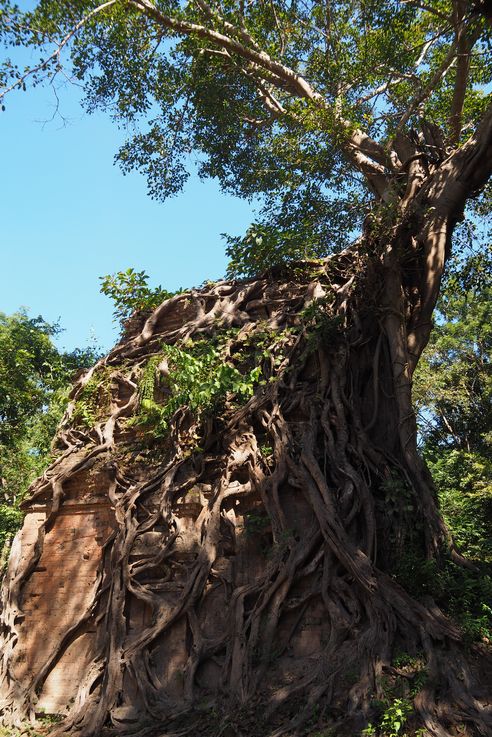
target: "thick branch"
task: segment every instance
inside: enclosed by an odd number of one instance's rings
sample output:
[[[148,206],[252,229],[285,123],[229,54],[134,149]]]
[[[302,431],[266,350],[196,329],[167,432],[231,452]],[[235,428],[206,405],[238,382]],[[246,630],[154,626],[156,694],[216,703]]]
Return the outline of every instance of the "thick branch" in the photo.
[[[459,149],[454,152],[439,168],[429,188],[425,193],[428,214],[423,234],[426,266],[421,292],[422,296],[420,307],[416,310],[409,326],[408,347],[413,370],[428,340],[432,324],[432,314],[438,297],[441,279],[454,225],[461,217],[467,200],[482,188],[492,175],[492,105],[491,103],[476,133]]]
[[[450,141],[452,145],[458,144],[460,138],[461,132],[462,111],[464,103],[467,87],[471,57],[471,51],[475,42],[478,37],[478,30],[471,36],[467,36],[463,21],[463,17],[466,11],[466,4],[461,0],[457,0],[455,7],[455,24],[457,43],[457,63],[456,76],[450,113],[449,117]]]
[[[306,99],[327,110],[329,109],[325,98],[318,92],[300,75],[280,62],[272,58],[264,51],[259,48],[254,40],[246,42],[250,37],[247,31],[235,27],[228,23],[228,27],[238,36],[242,38],[244,42],[208,27],[189,21],[177,19],[163,13],[148,0],[128,0],[131,4],[158,24],[178,34],[194,36],[209,41],[232,54],[235,54],[269,75],[267,79],[277,86],[288,90],[299,97]],[[346,135],[344,150],[356,168],[368,177],[374,191],[381,197],[386,188],[381,180],[386,177],[385,167],[392,168],[391,160],[383,147],[359,129],[354,129],[352,124],[342,118],[333,110],[336,121]],[[199,5],[208,15],[216,16],[206,3],[200,2]],[[224,26],[226,21],[221,20]]]
[[[212,42],[272,73],[284,82],[291,91],[301,97],[324,104],[324,98],[312,88],[306,80],[288,67],[273,59],[264,50],[257,50],[256,45],[248,45],[213,29],[196,23],[171,17],[163,13],[148,0],[128,0],[131,4],[160,25],[179,34],[195,36]]]
[[[243,42],[261,53],[261,49],[247,30],[243,27],[236,27],[228,21],[208,4],[205,0],[195,0],[195,4],[204,12],[206,16],[213,20],[216,19],[220,21],[226,31],[241,38]]]

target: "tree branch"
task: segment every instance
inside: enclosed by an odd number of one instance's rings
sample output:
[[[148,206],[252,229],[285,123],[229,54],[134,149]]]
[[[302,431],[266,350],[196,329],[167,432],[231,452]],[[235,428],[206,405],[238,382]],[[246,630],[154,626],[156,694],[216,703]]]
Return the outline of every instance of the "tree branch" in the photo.
[[[29,70],[0,94],[0,98],[11,90],[22,85],[25,79],[40,71],[47,70],[52,62],[60,57],[61,51],[90,19],[110,7],[119,3],[134,8],[161,27],[178,35],[193,36],[206,41],[219,48],[206,50],[224,56],[224,51],[232,57],[236,56],[246,61],[249,66],[248,74],[255,78],[255,83],[266,107],[277,114],[285,114],[285,109],[268,88],[265,83],[311,102],[331,115],[342,134],[341,146],[353,166],[366,176],[372,189],[379,197],[383,197],[388,185],[388,172],[394,170],[394,164],[390,156],[381,145],[372,139],[363,131],[341,117],[335,106],[331,106],[322,95],[313,88],[305,78],[261,49],[245,27],[236,27],[220,15],[204,0],[193,0],[197,6],[211,21],[220,23],[231,35],[199,23],[167,15],[149,0],[109,0],[92,10],[77,23],[58,44],[54,52],[36,67]]]
[[[461,133],[462,110],[466,93],[471,57],[471,50],[472,46],[468,38],[460,38],[458,45],[458,51],[456,76],[450,113],[448,121],[450,132],[449,138],[451,145],[456,145],[459,141]]]
[[[160,25],[179,34],[195,36],[210,41],[247,60],[270,72],[282,81],[289,89],[300,97],[324,104],[324,98],[312,88],[306,80],[288,67],[273,59],[264,50],[257,50],[256,44],[248,46],[244,43],[211,28],[192,22],[171,17],[163,13],[148,0],[127,0],[131,4]],[[233,26],[234,32],[239,34],[239,29]]]
[[[129,3],[160,25],[178,34],[195,36],[209,41],[247,61],[260,71],[271,75],[270,81],[276,86],[286,89],[297,96],[306,99],[327,110],[328,106],[324,97],[312,88],[305,78],[280,62],[271,58],[267,53],[259,48],[253,40],[253,46],[213,29],[190,21],[182,20],[164,14],[149,0],[128,0]],[[371,180],[372,188],[380,197],[387,188],[383,181],[386,176],[386,169],[393,169],[393,164],[390,157],[383,147],[359,129],[354,129],[352,124],[342,118],[333,110],[336,120],[346,135],[344,150],[354,166]],[[210,7],[201,0],[195,0],[211,19],[218,17]],[[250,36],[247,31],[228,24],[234,33],[245,39]],[[220,18],[221,23],[227,22]]]
[[[450,141],[451,145],[456,145],[459,141],[461,134],[461,129],[462,113],[467,87],[471,58],[471,51],[479,35],[477,28],[472,35],[468,36],[464,25],[463,18],[467,10],[466,5],[462,0],[455,0],[454,7],[455,35],[457,42],[457,63],[456,76],[449,118],[448,121],[450,132]]]
[[[28,78],[41,71],[47,70],[49,66],[55,59],[59,59],[62,50],[72,39],[76,34],[91,18],[117,3],[119,0],[109,0],[95,8],[82,18],[58,44],[54,52],[45,60],[36,66],[29,69],[12,84],[0,92],[0,100],[11,91],[22,86]]]
[[[413,370],[428,340],[432,323],[432,315],[438,295],[445,262],[449,252],[450,241],[454,226],[461,217],[467,200],[482,188],[492,175],[492,103],[491,103],[476,132],[463,146],[459,148],[440,166],[428,187],[423,188],[428,215],[422,236],[425,252],[425,267],[421,291],[421,303],[414,313],[408,329],[408,348],[411,364]]]
[[[408,121],[422,103],[426,101],[439,83],[445,76],[455,60],[457,52],[457,45],[456,40],[454,40],[444,60],[432,76],[428,83],[421,92],[412,99],[406,111],[399,121],[396,131],[397,134],[402,130]]]
[[[244,43],[249,45],[257,51],[261,53],[261,49],[248,31],[244,27],[239,27],[235,26],[224,18],[218,11],[213,9],[205,0],[194,0],[195,4],[202,10],[207,17],[213,20],[218,20],[228,32],[239,37]]]

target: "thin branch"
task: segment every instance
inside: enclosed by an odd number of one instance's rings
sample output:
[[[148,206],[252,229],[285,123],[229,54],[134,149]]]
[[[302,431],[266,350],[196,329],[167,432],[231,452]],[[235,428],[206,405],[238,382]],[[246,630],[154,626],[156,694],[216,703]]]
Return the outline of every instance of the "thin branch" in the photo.
[[[429,50],[436,41],[440,36],[437,36],[430,39],[425,43],[423,45],[422,50],[415,64],[415,70],[421,65],[425,58]]]
[[[13,90],[22,86],[27,79],[41,71],[46,70],[53,61],[60,58],[61,51],[71,40],[76,34],[91,18],[117,3],[119,0],[110,0],[95,8],[82,18],[60,42],[54,52],[45,60],[36,66],[29,69],[12,84],[0,92],[0,100],[8,93]]]
[[[252,81],[256,88],[264,105],[271,114],[269,120],[258,120],[245,117],[243,119],[252,124],[258,126],[264,126],[274,118],[287,114],[287,111],[280,102],[274,95],[272,91],[267,88],[254,72],[250,71],[236,62],[226,49],[217,50],[208,48],[201,51],[214,55],[227,58],[234,66],[238,72],[242,74]],[[257,71],[257,65],[250,64],[251,69]]]
[[[251,79],[257,88],[263,103],[270,113],[277,117],[287,114],[287,111],[280,102],[266,86],[253,74],[249,73],[246,69],[242,68],[241,70],[247,77]]]
[[[432,76],[428,83],[419,94],[412,99],[406,111],[399,121],[396,131],[396,133],[400,132],[421,104],[427,100],[440,82],[445,76],[456,59],[457,49],[457,44],[454,40],[445,58],[439,67]]]
[[[275,4],[274,0],[270,0],[270,4],[272,9],[279,38],[280,48],[280,55],[283,56],[285,49],[286,44],[285,43],[285,39],[283,31],[276,11]]]
[[[364,96],[357,99],[357,105],[365,103],[385,92],[391,87],[399,83],[404,80],[418,81],[418,77],[412,73],[398,73],[392,70],[390,73],[390,77],[388,81],[380,85],[368,93]]]

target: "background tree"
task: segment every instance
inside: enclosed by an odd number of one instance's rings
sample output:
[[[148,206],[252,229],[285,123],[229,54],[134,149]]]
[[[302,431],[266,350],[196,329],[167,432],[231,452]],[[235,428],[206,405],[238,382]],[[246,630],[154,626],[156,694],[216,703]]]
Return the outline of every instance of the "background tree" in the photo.
[[[471,558],[491,561],[492,517],[492,468],[491,464],[492,390],[491,274],[492,269],[490,248],[474,255],[467,253],[453,261],[447,275],[438,305],[437,322],[416,373],[414,393],[424,454],[438,488],[443,512],[461,549]]]
[[[486,212],[488,196],[480,195],[492,172],[492,108],[486,90],[491,81],[490,26],[481,6],[458,0],[433,0],[428,3],[343,0],[339,2],[188,2],[138,0],[62,3],[46,0],[28,14],[4,2],[0,28],[7,43],[43,49],[39,64],[21,71],[9,60],[2,68],[6,91],[48,79],[53,85],[63,69],[85,87],[87,109],[102,107],[133,132],[117,156],[125,172],[136,167],[147,175],[151,197],[176,194],[187,179],[186,157],[197,151],[201,176],[217,176],[223,188],[245,197],[260,196],[264,205],[247,237],[229,240],[232,273],[249,275],[275,263],[280,248],[284,262],[305,260],[291,272],[270,268],[269,278],[215,286],[173,297],[155,309],[138,334],[128,338],[78,382],[58,438],[64,449],[32,494],[52,493],[51,527],[63,498],[63,483],[89,462],[108,474],[108,493],[114,497],[119,521],[101,590],[92,603],[103,626],[100,652],[81,683],[82,698],[59,731],[97,735],[109,718],[118,730],[118,706],[139,692],[145,707],[133,727],[143,729],[147,720],[168,721],[177,714],[169,694],[161,694],[152,654],[155,641],[185,620],[190,633],[183,676],[187,716],[201,700],[195,670],[213,657],[220,662],[224,711],[233,719],[239,704],[253,712],[265,704],[265,734],[296,733],[319,701],[341,733],[352,735],[375,716],[374,695],[383,695],[382,673],[392,673],[397,649],[425,656],[428,681],[412,695],[412,705],[390,704],[380,719],[380,731],[408,713],[434,737],[453,734],[465,720],[471,734],[491,733],[492,717],[470,669],[461,634],[430,598],[429,582],[404,572],[459,571],[468,564],[453,544],[437,507],[433,483],[418,453],[411,391],[413,372],[426,345],[455,226],[474,197]],[[180,367],[208,370],[200,338],[213,340],[231,375],[259,360],[262,378],[253,388],[253,397],[238,410],[225,390],[221,412],[207,420],[184,405],[175,411],[165,443],[167,466],[149,464],[147,481],[130,480],[115,449],[119,430],[138,422],[145,392],[161,392],[161,404],[180,382],[165,377]],[[228,546],[223,518],[231,493],[238,502],[251,496],[268,518],[275,551],[247,592],[231,583],[230,617],[216,642],[204,637],[204,606],[214,577],[214,562]],[[172,495],[202,480],[217,491],[200,518],[200,548],[172,605],[163,602],[158,584],[143,583],[129,561],[135,540],[157,522],[146,507],[148,493],[164,515],[161,553],[171,561],[177,520]],[[287,646],[280,634],[290,611],[313,600],[322,605],[329,632],[313,667],[286,683],[275,668]],[[31,712],[38,682],[20,683],[4,662],[4,720],[14,722]],[[15,619],[21,589],[40,552],[37,548],[16,578],[2,619],[6,653],[17,643]],[[120,397],[109,414],[80,412],[90,388],[107,394],[107,375],[131,395],[126,405]],[[143,600],[153,613],[152,621],[132,643],[127,637],[128,600]],[[309,523],[292,532],[287,522],[292,488],[297,491]],[[265,321],[276,333],[261,357],[256,350]],[[200,437],[201,451],[183,448],[182,436]],[[285,720],[275,733],[273,712],[283,709]],[[346,247],[326,262],[306,261]],[[246,332],[252,340],[247,358],[240,346]],[[161,318],[170,313],[179,327],[166,328]],[[289,699],[296,697],[301,706],[289,712]],[[226,332],[233,326],[242,330],[241,338]]]
[[[98,357],[97,351],[91,349],[60,352],[53,342],[53,337],[60,332],[59,326],[47,323],[42,317],[30,318],[26,312],[19,312],[9,316],[0,312],[0,476],[1,492],[0,515],[0,543],[3,559],[8,549],[8,542],[17,529],[22,518],[19,506],[30,484],[49,464],[52,441],[58,424],[67,405],[70,383],[78,370],[89,367]]]

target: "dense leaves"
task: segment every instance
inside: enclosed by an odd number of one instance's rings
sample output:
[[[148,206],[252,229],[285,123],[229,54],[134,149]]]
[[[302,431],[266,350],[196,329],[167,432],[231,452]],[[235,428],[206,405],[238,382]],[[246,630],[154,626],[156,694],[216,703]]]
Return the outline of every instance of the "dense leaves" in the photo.
[[[261,243],[250,235],[230,238],[231,272],[248,274],[277,260],[323,255],[346,244],[367,213],[372,192],[357,169],[346,167],[352,156],[344,142],[356,126],[386,147],[400,130],[410,127],[417,140],[422,124],[438,124],[448,142],[464,140],[482,116],[488,101],[486,91],[492,77],[489,49],[492,30],[484,17],[465,3],[437,0],[428,3],[339,0],[333,3],[286,1],[246,3],[229,0],[221,3],[120,0],[102,4],[80,0],[69,4],[48,0],[26,14],[7,2],[0,3],[0,36],[8,46],[29,45],[40,52],[39,64],[24,70],[15,66],[15,52],[3,65],[4,89],[24,87],[47,77],[54,85],[63,67],[85,88],[85,104],[89,112],[101,107],[129,131],[128,139],[116,156],[124,172],[137,168],[147,176],[150,196],[161,200],[180,191],[189,175],[191,153],[201,176],[218,178],[223,188],[244,198],[257,198],[261,208],[253,231],[262,232]],[[427,153],[435,158],[438,148],[429,145]],[[363,144],[361,153],[372,155]]]
[[[97,351],[92,349],[78,350],[69,353],[59,352],[52,339],[61,329],[56,325],[51,325],[40,317],[31,318],[24,311],[8,316],[0,313],[0,478],[2,502],[0,509],[0,546],[4,535],[17,525],[19,517],[17,506],[32,480],[40,473],[48,463],[52,439],[67,402],[70,383],[76,372],[91,365],[97,359]]]
[[[19,313],[9,317],[0,313],[0,354],[2,358],[0,366],[0,442],[9,443],[24,430],[26,424],[46,402],[47,391],[58,387],[63,369],[60,357],[51,339],[57,331],[56,326],[51,326],[41,318],[29,318],[26,313]]]
[[[436,316],[436,323],[427,348],[422,357],[415,377],[414,396],[418,415],[422,450],[436,485],[442,512],[461,551],[480,566],[480,576],[471,575],[449,563],[439,572],[432,565],[420,563],[407,571],[407,580],[419,581],[460,624],[469,639],[492,638],[492,585],[490,565],[492,561],[492,379],[492,252],[489,247],[478,252],[466,249],[452,260],[442,291]]]
[[[457,543],[472,558],[492,560],[492,319],[491,296],[492,252],[488,251],[455,259],[443,289],[435,326],[429,345],[420,362],[414,386],[414,395],[420,420],[421,441],[426,459],[438,488],[443,512],[453,530]]]

